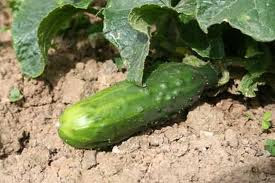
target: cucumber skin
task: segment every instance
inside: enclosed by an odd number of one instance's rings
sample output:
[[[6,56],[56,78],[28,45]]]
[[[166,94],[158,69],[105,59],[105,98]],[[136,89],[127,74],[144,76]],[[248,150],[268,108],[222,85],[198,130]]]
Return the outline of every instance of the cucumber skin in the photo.
[[[156,121],[178,112],[182,109],[189,106],[200,97],[200,95],[205,88],[213,86],[218,82],[218,75],[212,67],[208,65],[199,68],[180,63],[166,63],[161,65],[149,75],[145,83],[147,87],[140,87],[128,81],[122,81],[111,87],[101,91],[73,105],[65,110],[60,119],[60,126],[58,130],[59,136],[68,144],[76,148],[93,149],[102,149],[122,141],[141,130],[152,123]]]

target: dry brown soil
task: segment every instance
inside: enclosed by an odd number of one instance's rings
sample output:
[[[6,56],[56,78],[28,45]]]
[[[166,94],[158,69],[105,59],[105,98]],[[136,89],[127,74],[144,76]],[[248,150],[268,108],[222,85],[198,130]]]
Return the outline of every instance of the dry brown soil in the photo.
[[[275,138],[274,128],[268,133],[263,133],[261,129],[261,117],[265,111],[275,111],[275,104],[262,104],[258,98],[252,100],[242,101],[228,95],[214,99],[205,100],[198,103],[179,119],[172,120],[162,127],[150,129],[131,138],[114,147],[109,151],[78,150],[64,144],[58,136],[57,131],[58,118],[65,107],[88,95],[92,94],[121,80],[125,79],[125,73],[118,72],[108,48],[93,49],[90,43],[84,40],[78,42],[73,48],[64,46],[57,50],[51,50],[49,58],[49,65],[44,76],[36,80],[22,76],[11,42],[10,32],[0,34],[0,174],[0,183],[41,183],[85,183],[89,182],[98,183],[110,182],[115,183],[149,182],[162,183],[186,183],[191,182],[202,183],[206,182],[217,183],[221,182],[228,183],[256,183],[261,182],[270,183],[275,182],[275,160],[262,148],[266,138]],[[18,87],[24,96],[23,100],[16,103],[10,103],[7,97],[12,87]],[[0,27],[5,24],[10,25],[10,20],[4,9],[0,7]],[[68,41],[61,40],[63,45],[68,45]]]

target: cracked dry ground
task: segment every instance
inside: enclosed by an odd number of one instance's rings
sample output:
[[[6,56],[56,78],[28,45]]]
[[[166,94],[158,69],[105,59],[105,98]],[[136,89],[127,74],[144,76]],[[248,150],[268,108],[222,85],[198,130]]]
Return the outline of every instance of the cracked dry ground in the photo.
[[[125,79],[125,73],[119,72],[112,61],[107,48],[101,48],[95,51],[85,44],[77,43],[77,52],[66,49],[57,52],[52,51],[48,68],[44,76],[35,81],[22,76],[8,37],[0,45],[0,183],[35,183],[39,182],[48,183],[85,183],[89,182],[100,183],[108,182],[117,183],[152,182],[175,183],[179,182],[216,183],[222,182],[229,183],[261,182],[270,183],[275,182],[275,159],[270,157],[262,148],[266,138],[275,138],[274,128],[270,133],[262,133],[260,121],[264,111],[275,111],[275,104],[264,104],[258,99],[244,101],[225,95],[219,99],[212,99],[198,103],[185,115],[167,122],[164,126],[150,129],[131,138],[116,146],[109,152],[99,152],[88,150],[76,150],[64,144],[57,135],[57,129],[58,117],[65,107],[85,97],[111,85],[118,81]],[[10,103],[7,96],[12,86],[17,86],[24,95],[24,100],[14,104]]]

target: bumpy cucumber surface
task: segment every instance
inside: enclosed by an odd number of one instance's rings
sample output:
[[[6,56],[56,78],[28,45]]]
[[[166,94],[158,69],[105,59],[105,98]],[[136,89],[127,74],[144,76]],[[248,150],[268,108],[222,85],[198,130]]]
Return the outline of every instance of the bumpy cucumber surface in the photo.
[[[180,63],[165,63],[157,67],[147,78],[145,82],[146,86],[142,87],[137,86],[131,82],[125,81],[119,83],[79,102],[66,109],[60,119],[59,136],[67,143],[77,148],[83,148],[87,149],[94,148],[104,148],[119,142],[129,137],[154,122],[173,114],[190,105],[198,98],[206,87],[217,84],[218,76],[214,69],[208,64],[200,67],[196,67]]]

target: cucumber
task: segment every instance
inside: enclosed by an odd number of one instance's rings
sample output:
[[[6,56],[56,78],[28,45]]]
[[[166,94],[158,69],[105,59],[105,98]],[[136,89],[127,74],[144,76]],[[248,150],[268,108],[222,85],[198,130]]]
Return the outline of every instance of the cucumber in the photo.
[[[128,81],[123,81],[118,83],[111,87],[101,91],[73,105],[65,110],[61,116],[58,132],[60,137],[68,144],[76,148],[95,149],[102,149],[120,142],[155,122],[161,119],[169,117],[170,115],[178,112],[182,109],[189,106],[200,97],[203,90],[208,87],[212,87],[218,83],[218,73],[208,64],[198,67],[193,66],[181,63],[165,63],[160,65],[146,77],[144,87],[138,86]]]

